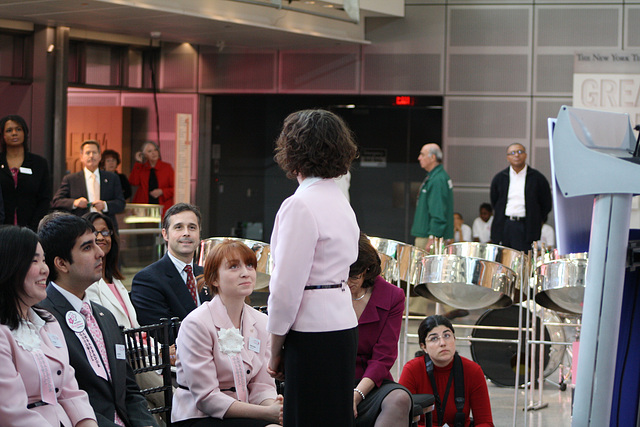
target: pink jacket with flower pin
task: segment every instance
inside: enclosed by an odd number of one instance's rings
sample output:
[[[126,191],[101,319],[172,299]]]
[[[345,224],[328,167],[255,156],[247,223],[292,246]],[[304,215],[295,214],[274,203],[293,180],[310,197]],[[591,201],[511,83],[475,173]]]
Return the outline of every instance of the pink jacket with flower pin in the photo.
[[[213,417],[221,419],[237,397],[236,392],[227,390],[235,386],[231,362],[228,356],[222,352],[217,332],[223,329],[233,328],[233,325],[219,296],[215,296],[213,300],[206,302],[194,310],[183,320],[176,340],[177,354],[177,381],[179,385],[173,397],[172,422],[195,418]],[[274,379],[270,377],[266,370],[270,355],[270,339],[266,330],[267,316],[246,305],[243,312],[242,335],[245,342],[240,352],[244,365],[247,383],[249,403],[259,404],[266,399],[275,399],[277,395]]]

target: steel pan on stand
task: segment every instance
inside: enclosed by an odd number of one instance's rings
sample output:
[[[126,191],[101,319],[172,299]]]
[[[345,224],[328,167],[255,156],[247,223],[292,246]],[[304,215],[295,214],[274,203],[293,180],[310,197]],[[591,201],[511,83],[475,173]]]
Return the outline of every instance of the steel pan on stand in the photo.
[[[419,260],[423,257],[427,255],[427,252],[409,244],[389,239],[369,236],[369,240],[374,248],[378,251],[379,254],[383,254],[395,260],[397,264],[397,277],[394,278],[394,281],[400,280],[404,284],[417,284],[416,277],[420,273],[415,270],[419,265]]]
[[[514,271],[499,263],[471,257],[454,255],[432,255],[421,258],[419,271],[418,284],[415,289],[418,294],[427,298],[461,309],[503,308],[511,305],[515,286],[516,276]]]
[[[536,271],[537,282],[535,299],[537,303],[546,308],[570,314],[582,314],[583,303],[584,299],[585,281],[588,262],[586,253],[561,255],[556,259],[543,262],[537,266]]]
[[[508,247],[488,243],[470,242],[457,242],[449,245],[445,247],[444,252],[446,254],[456,255],[481,259],[499,263],[509,268],[517,275],[517,279],[514,290],[512,295],[509,295],[514,303],[520,302],[520,289],[527,289],[528,285],[528,279],[530,275],[530,258],[522,252]]]
[[[381,262],[381,271],[380,275],[387,281],[391,283],[397,282],[398,278],[398,274],[397,261],[393,258],[383,253],[378,252]]]

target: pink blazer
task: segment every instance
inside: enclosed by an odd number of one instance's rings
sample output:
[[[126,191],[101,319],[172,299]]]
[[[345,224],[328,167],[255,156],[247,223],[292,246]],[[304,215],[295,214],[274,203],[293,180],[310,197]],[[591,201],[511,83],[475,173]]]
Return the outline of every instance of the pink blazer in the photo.
[[[219,296],[215,296],[213,300],[206,302],[194,310],[183,320],[176,340],[177,356],[177,381],[180,386],[176,391],[173,398],[172,421],[176,422],[188,419],[210,417],[222,419],[233,402],[238,400],[235,392],[224,390],[235,386],[231,362],[227,355],[221,352],[217,337],[220,329],[234,327]],[[275,383],[266,370],[270,355],[270,339],[266,330],[267,316],[246,305],[243,312],[242,334],[244,338],[244,346],[240,353],[244,362],[249,395],[249,403],[259,404],[266,399],[275,399],[277,395]],[[249,349],[250,340],[255,343],[256,338],[259,343],[258,352]]]
[[[346,284],[350,265],[357,260],[359,229],[354,212],[334,180],[330,179],[306,178],[294,194],[283,202],[276,216],[271,242],[274,267],[270,282],[268,330],[277,335],[286,335],[290,329],[301,332],[323,332],[349,329],[357,326],[357,318],[353,309],[349,290]],[[336,284],[344,282],[343,288],[308,290],[303,289],[308,285],[321,285]]]
[[[78,388],[74,370],[69,364],[68,351],[60,325],[55,320],[45,324],[40,330],[41,344],[40,348],[46,356],[53,379],[58,404],[40,406],[27,410],[27,404],[41,401],[40,379],[38,370],[32,354],[21,347],[15,340],[9,328],[5,325],[0,325],[0,424],[15,427],[51,426],[56,427],[64,426],[69,427],[84,419],[89,418],[95,420],[95,415],[86,393]]]

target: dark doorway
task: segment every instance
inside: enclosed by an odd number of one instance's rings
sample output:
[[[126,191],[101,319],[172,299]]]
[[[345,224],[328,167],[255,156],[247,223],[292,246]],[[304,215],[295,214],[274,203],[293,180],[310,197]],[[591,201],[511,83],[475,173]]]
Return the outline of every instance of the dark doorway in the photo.
[[[345,119],[354,133],[362,155],[352,166],[350,196],[361,230],[370,235],[412,243],[413,238],[409,236],[418,186],[424,177],[424,171],[418,166],[417,157],[422,145],[428,142],[442,143],[442,97],[414,97],[414,106],[396,106],[394,96],[231,95],[213,95],[212,140],[214,156],[211,167],[211,205],[208,210],[212,228],[210,236],[242,235],[250,227],[252,235],[248,237],[269,242],[276,212],[283,200],[295,191],[297,183],[287,178],[273,160],[273,147],[284,118],[292,112],[307,108],[323,108],[332,110]],[[262,227],[261,239],[254,235],[260,223]]]

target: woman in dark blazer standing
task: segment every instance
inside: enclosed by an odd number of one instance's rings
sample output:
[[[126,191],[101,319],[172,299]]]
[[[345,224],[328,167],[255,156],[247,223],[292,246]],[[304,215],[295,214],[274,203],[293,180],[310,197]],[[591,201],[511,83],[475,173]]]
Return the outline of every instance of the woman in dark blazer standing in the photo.
[[[4,203],[4,224],[9,224],[29,227],[35,231],[40,220],[48,212],[52,195],[48,164],[44,158],[29,152],[28,143],[29,129],[24,119],[17,115],[10,115],[0,119],[0,128],[3,133],[0,143],[0,182]]]

